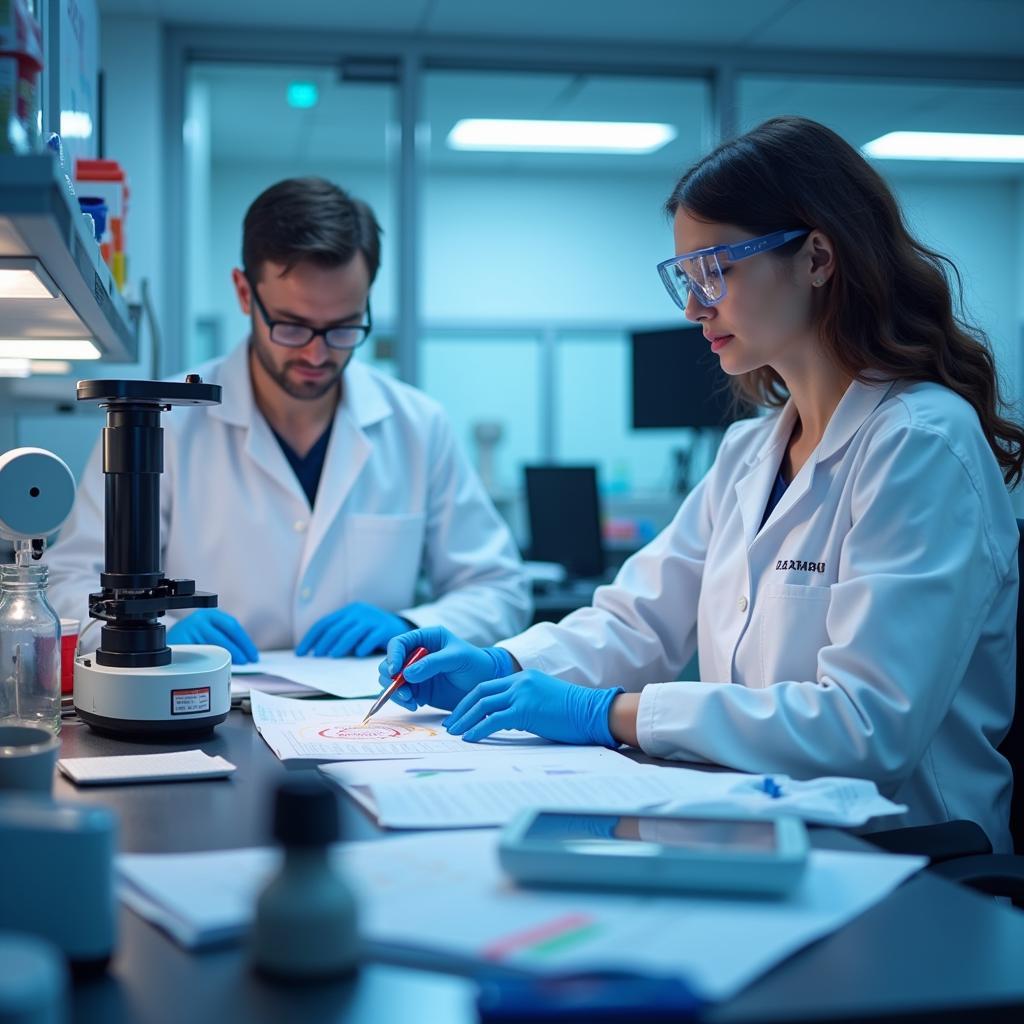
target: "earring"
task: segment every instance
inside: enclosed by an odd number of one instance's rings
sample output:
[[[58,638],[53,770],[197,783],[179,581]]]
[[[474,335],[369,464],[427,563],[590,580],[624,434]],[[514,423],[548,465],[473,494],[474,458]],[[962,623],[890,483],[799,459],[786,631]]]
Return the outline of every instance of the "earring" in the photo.
[[[813,280],[812,284],[816,287],[820,286],[824,283],[824,279],[818,278]]]

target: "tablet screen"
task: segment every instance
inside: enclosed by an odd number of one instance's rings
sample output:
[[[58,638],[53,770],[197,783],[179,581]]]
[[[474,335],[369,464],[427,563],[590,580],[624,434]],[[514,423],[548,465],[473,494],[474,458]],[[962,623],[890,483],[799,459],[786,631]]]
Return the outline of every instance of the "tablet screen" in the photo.
[[[523,839],[550,842],[577,841],[590,839],[636,841],[703,852],[726,850],[737,852],[772,853],[777,849],[775,825],[770,821],[716,820],[646,815],[625,815],[542,813],[535,818]]]

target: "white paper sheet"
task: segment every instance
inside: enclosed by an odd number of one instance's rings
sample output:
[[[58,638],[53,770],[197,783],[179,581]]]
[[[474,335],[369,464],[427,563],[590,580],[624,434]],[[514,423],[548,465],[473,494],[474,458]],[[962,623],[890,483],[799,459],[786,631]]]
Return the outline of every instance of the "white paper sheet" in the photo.
[[[462,969],[493,965],[539,974],[610,969],[682,976],[703,998],[726,999],[801,947],[833,931],[874,904],[926,863],[924,858],[812,850],[804,878],[794,892],[780,901],[516,889],[500,871],[496,855],[497,833],[484,831],[471,833],[441,833],[351,844],[336,848],[335,856],[360,898],[360,930],[369,957]],[[192,949],[240,937],[249,925],[255,897],[278,862],[278,854],[265,850],[236,850],[196,854],[128,855],[117,858],[124,902]]]
[[[327,760],[400,759],[450,752],[464,752],[473,747],[482,750],[549,746],[548,741],[520,732],[499,732],[483,743],[470,745],[460,738],[450,736],[440,723],[447,713],[423,710],[408,712],[394,705],[377,713],[365,727],[360,724],[372,704],[371,700],[309,701],[271,696],[254,690],[250,696],[254,724],[269,746],[282,761],[298,759]]]
[[[369,787],[380,825],[391,828],[438,829],[503,825],[521,811],[533,807],[632,811],[656,806],[665,802],[673,791],[670,781],[644,771],[565,775],[530,775],[472,778],[433,777],[411,785],[407,782],[376,783]]]
[[[306,685],[281,677],[248,673],[240,675],[232,675],[230,683],[230,691],[233,704],[240,703],[242,699],[249,697],[251,690],[255,689],[275,695],[297,697],[317,697],[321,692]]]
[[[341,698],[356,698],[375,697],[380,691],[378,667],[382,658],[332,658],[308,656],[299,657],[291,650],[260,651],[260,660],[254,663],[232,666],[232,676],[244,676],[249,674],[264,673],[293,681]]]
[[[551,744],[542,746],[520,747],[510,750],[498,748],[470,749],[424,757],[416,760],[340,762],[321,765],[319,770],[333,781],[345,787],[445,777],[474,778],[509,777],[513,778],[531,775],[574,775],[587,772],[622,773],[642,769],[642,765],[619,753],[602,747],[588,747]]]
[[[210,755],[198,749],[159,753],[69,758],[58,759],[58,768],[78,785],[93,785],[192,780],[226,777],[236,770],[236,766],[222,757]]]
[[[391,782],[409,784],[432,778],[465,779],[471,776],[476,779],[522,778],[532,776],[570,776],[590,772],[628,773],[641,767],[634,761],[616,752],[600,747],[586,747],[552,744],[538,747],[518,747],[508,750],[492,747],[456,752],[447,752],[415,759],[335,762],[320,765],[319,770],[330,779],[340,785],[375,819],[379,820],[379,810],[369,785]]]
[[[363,794],[353,793],[384,827],[429,829],[481,827],[503,825],[524,809],[536,807],[630,811],[656,807],[663,812],[764,816],[791,814],[812,822],[853,827],[875,816],[899,813],[907,809],[882,798],[871,781],[837,778],[800,782],[774,777],[784,795],[773,798],[763,787],[764,777],[733,773],[711,773],[680,767],[640,766],[618,755],[620,761],[608,763],[596,772],[569,775],[545,773],[491,772],[486,774],[442,773],[419,779],[414,786],[399,778],[370,779]],[[328,770],[327,774],[348,788],[357,784]],[[635,770],[623,769],[623,761]]]

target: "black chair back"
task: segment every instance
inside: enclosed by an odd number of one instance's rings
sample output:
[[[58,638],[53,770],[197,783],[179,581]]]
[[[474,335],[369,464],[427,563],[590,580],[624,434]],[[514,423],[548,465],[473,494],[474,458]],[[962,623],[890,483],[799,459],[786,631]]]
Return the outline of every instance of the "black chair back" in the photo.
[[[1021,542],[1018,548],[1018,563],[1022,584],[1022,588],[1018,595],[1016,645],[1016,698],[1014,712],[1010,728],[998,749],[1009,762],[1013,772],[1014,780],[1010,820],[1010,825],[1016,853],[1024,853],[1024,520],[1018,519],[1017,523],[1021,536]]]

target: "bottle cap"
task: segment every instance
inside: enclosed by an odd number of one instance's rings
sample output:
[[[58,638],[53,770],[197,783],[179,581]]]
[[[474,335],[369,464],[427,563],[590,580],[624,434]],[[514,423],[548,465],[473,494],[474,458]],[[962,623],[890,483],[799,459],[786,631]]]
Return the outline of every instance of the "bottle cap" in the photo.
[[[282,782],[275,793],[273,836],[285,846],[321,846],[337,841],[340,836],[339,819],[336,795],[327,782],[316,775],[307,778],[299,777]]]

